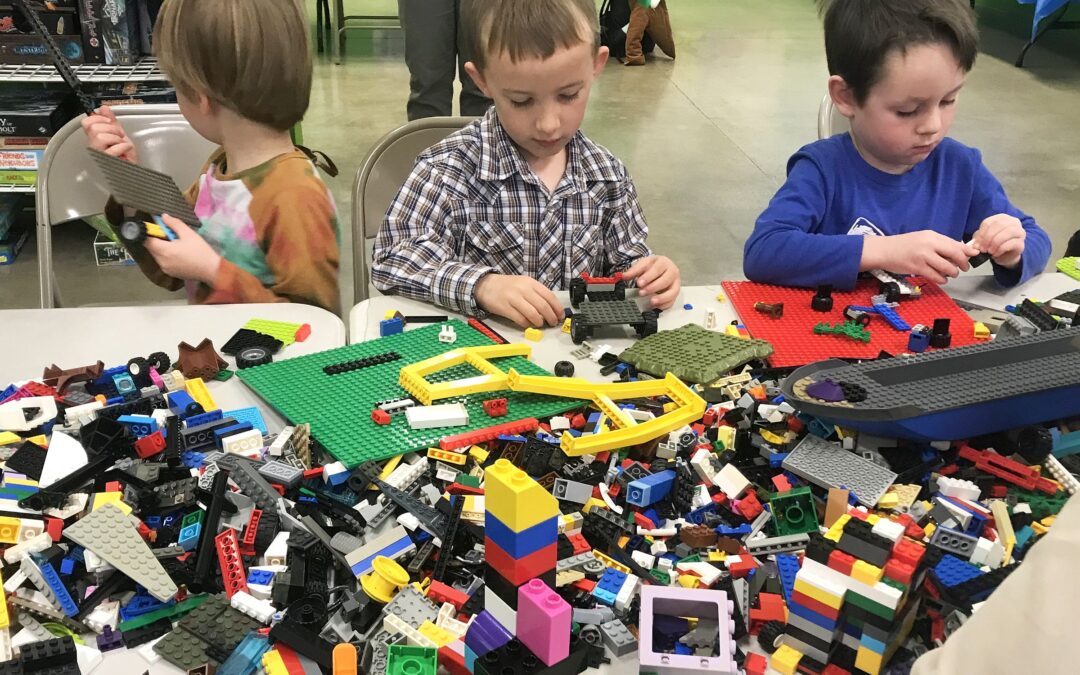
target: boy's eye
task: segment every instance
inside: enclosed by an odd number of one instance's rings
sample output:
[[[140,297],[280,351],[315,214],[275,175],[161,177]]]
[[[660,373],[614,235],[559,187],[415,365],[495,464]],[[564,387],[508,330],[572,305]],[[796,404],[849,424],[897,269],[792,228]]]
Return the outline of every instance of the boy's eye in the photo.
[[[911,117],[915,115],[918,109],[914,109],[912,110],[900,110],[896,111],[896,114],[901,117]]]
[[[527,107],[531,103],[531,99],[515,100],[511,99],[511,103],[514,107],[521,108]]]
[[[956,99],[952,99],[944,100],[941,102],[943,106],[948,106],[952,105],[956,103]]]
[[[571,102],[577,99],[580,94],[580,90],[579,92],[575,92],[571,94],[561,94],[560,99],[565,102]]]

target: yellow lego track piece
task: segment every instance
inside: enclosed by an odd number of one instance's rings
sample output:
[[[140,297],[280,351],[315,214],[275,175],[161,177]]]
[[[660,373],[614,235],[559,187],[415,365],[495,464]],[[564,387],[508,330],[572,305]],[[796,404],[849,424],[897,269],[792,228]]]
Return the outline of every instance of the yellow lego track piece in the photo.
[[[203,407],[204,412],[209,412],[218,409],[218,406],[210,394],[204,382],[201,378],[186,379],[185,388],[188,394],[198,403]]]
[[[615,430],[577,437],[565,432],[560,441],[565,455],[577,456],[636,445],[651,440],[699,419],[704,413],[706,403],[683,382],[670,373],[661,380],[612,383],[594,383],[583,379],[522,375],[513,369],[508,372],[509,388],[515,391],[590,400],[616,426]],[[622,409],[617,406],[615,400],[652,397],[667,396],[673,403],[672,410],[652,420],[638,424]]]
[[[431,405],[433,401],[475,393],[507,389],[507,374],[487,359],[515,356],[531,357],[531,346],[518,344],[504,344],[458,349],[400,368],[399,384],[423,405]],[[479,376],[441,383],[430,383],[425,379],[429,375],[466,362],[484,374]]]

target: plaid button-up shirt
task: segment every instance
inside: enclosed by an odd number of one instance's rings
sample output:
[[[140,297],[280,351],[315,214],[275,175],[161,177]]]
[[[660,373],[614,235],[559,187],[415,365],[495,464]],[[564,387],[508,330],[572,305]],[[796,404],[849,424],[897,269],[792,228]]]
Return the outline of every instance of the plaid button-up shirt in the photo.
[[[530,275],[552,289],[566,289],[571,279],[585,272],[601,277],[624,270],[639,258],[651,255],[646,242],[647,228],[632,180],[622,162],[578,132],[568,144],[566,172],[553,193],[534,174],[500,123],[493,108],[485,115],[420,155],[412,173],[389,208],[374,245],[372,279],[378,290],[436,304],[457,312],[472,315],[482,314],[473,297],[476,284],[487,274]]]

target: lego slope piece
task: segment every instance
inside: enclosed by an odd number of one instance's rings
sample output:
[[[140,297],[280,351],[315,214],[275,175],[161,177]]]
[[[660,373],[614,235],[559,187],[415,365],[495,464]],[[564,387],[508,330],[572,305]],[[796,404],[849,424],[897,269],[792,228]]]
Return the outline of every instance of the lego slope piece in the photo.
[[[782,462],[783,468],[808,481],[825,488],[843,488],[855,494],[859,502],[868,507],[873,507],[896,480],[897,474],[841,448],[838,444],[808,434]]]
[[[1056,266],[1059,271],[1074,279],[1080,280],[1080,258],[1074,257],[1067,257],[1059,260]]]
[[[765,358],[773,353],[773,346],[762,340],[747,340],[708,330],[696,324],[688,324],[677,329],[662,331],[638,341],[619,355],[621,361],[629,363],[639,370],[661,378],[669,372],[686,381],[697,384],[711,382],[726,373],[752,360]]]
[[[500,459],[485,471],[485,510],[513,532],[520,532],[553,518],[559,515],[558,502],[550,493],[523,471],[504,459]]]
[[[829,358],[873,359],[883,350],[893,354],[907,352],[908,333],[891,328],[880,316],[871,320],[872,339],[869,343],[857,342],[839,336],[813,335],[813,327],[820,323],[844,323],[843,311],[848,305],[872,306],[871,298],[879,292],[877,279],[859,280],[853,291],[833,291],[833,309],[828,312],[817,312],[809,307],[816,291],[747,282],[726,281],[722,284],[752,337],[772,343],[775,351],[768,361],[774,367],[799,366]],[[953,336],[953,346],[975,344],[973,320],[936,285],[921,282],[922,293],[920,297],[902,300],[897,312],[908,324],[932,325],[935,319],[950,318]],[[783,319],[775,320],[753,309],[756,302],[785,303]]]
[[[117,507],[108,504],[84,516],[73,524],[65,527],[63,533],[65,537],[93,552],[144,588],[154,597],[163,602],[169,601],[177,592],[177,587],[147,545],[139,535],[129,518]]]
[[[639,659],[642,672],[654,672],[664,675],[694,675],[700,672],[707,672],[722,675],[735,675],[740,672],[735,662],[736,644],[734,638],[735,624],[731,616],[734,604],[724,591],[645,585],[640,591],[639,637],[640,643]],[[654,650],[654,639],[653,622],[660,616],[692,618],[714,622],[719,629],[719,639],[713,656],[703,656],[688,654],[667,653]]]
[[[351,469],[364,461],[385,459],[411,450],[421,450],[437,445],[447,433],[442,429],[412,430],[403,415],[393,415],[389,425],[378,425],[370,417],[378,402],[409,396],[398,384],[400,368],[462,347],[491,345],[491,340],[461,321],[450,321],[458,336],[453,346],[437,341],[442,324],[435,324],[383,338],[239,371],[237,376],[285,417],[295,422],[311,422],[311,436]],[[551,417],[580,405],[578,401],[507,391],[508,407],[515,419]],[[463,403],[468,411],[469,424],[453,431],[477,431],[489,427],[490,420],[481,405],[491,395],[473,394],[446,399],[443,403]],[[322,369],[326,366],[393,351],[401,355],[400,360],[328,377]],[[524,357],[510,357],[493,361],[499,368],[537,375],[550,374]],[[428,376],[430,381],[446,382],[480,375],[472,366],[464,364]]]
[[[257,319],[250,319],[242,328],[268,335],[278,340],[286,347],[297,341],[304,341],[310,333],[310,327],[306,324],[300,324],[269,320]]]

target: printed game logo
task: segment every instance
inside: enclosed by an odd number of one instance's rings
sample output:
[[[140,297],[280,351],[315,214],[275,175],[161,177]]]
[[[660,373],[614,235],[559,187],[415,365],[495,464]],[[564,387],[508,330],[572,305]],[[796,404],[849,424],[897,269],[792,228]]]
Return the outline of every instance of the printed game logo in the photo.
[[[114,25],[120,23],[121,13],[122,13],[116,1],[117,0],[105,0],[102,9],[103,13]]]
[[[0,134],[11,135],[15,133],[15,128],[8,118],[0,118]]]

